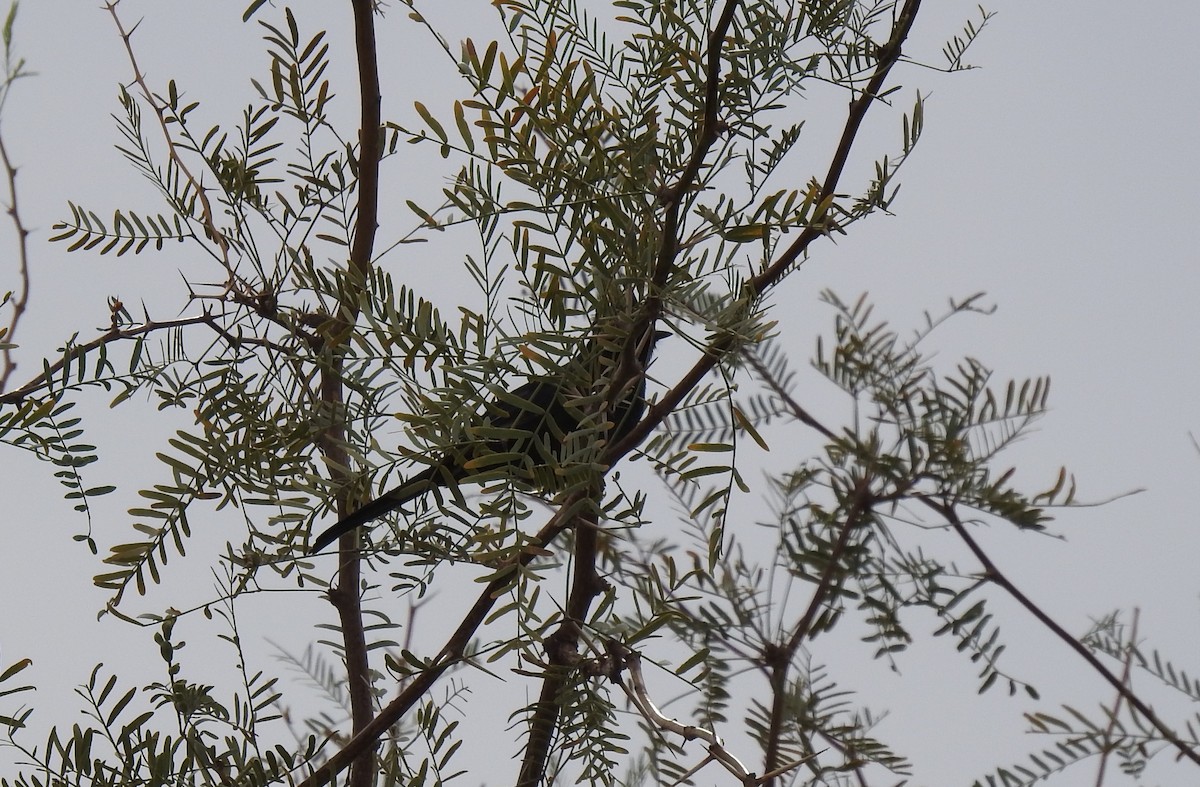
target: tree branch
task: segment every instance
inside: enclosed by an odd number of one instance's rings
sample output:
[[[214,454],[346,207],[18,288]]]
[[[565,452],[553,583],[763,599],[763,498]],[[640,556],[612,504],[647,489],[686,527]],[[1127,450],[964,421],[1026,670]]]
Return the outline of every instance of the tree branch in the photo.
[[[1064,629],[1009,580],[998,568],[988,555],[981,549],[957,514],[953,505],[937,501],[923,495],[917,495],[917,499],[945,518],[983,567],[985,579],[1003,589],[1044,626],[1076,653],[1122,696],[1128,704],[1152,725],[1174,746],[1181,756],[1200,765],[1200,754],[1184,741],[1154,713],[1150,706],[1138,697],[1118,676],[1114,674],[1084,645]]]
[[[702,114],[691,155],[679,179],[665,194],[665,212],[662,231],[663,235],[653,272],[653,288],[650,295],[650,304],[656,307],[660,298],[659,293],[667,286],[679,249],[679,223],[684,200],[693,190],[703,164],[720,133],[718,114],[720,102],[720,73],[722,46],[741,0],[726,0],[722,13],[708,37],[705,71],[705,97]]]
[[[66,348],[62,357],[53,363],[45,365],[42,372],[18,389],[0,395],[0,404],[16,404],[50,385],[55,376],[80,357],[102,346],[116,341],[136,338],[160,330],[199,324],[206,324],[218,332],[226,335],[211,314],[206,312],[200,315],[172,320],[160,321],[149,320],[138,326],[126,328],[119,328],[115,325],[103,334],[84,344]]]
[[[335,486],[349,491],[349,456],[345,449],[344,354],[359,313],[359,296],[370,274],[378,216],[378,191],[381,154],[380,119],[380,93],[374,22],[374,0],[352,0],[360,100],[357,212],[349,262],[350,282],[336,318],[340,324],[330,347],[328,366],[321,370],[320,395],[328,410],[328,426],[318,438]],[[336,583],[327,594],[338,614],[345,652],[354,739],[363,741],[347,764],[352,764],[349,787],[367,787],[374,782],[376,737],[364,737],[364,732],[372,727],[375,711],[359,586],[361,581],[361,557],[358,550],[359,534],[355,529],[339,538],[339,566]],[[353,507],[345,492],[338,499],[338,515],[346,516]]]
[[[599,530],[597,508],[594,504],[587,510],[581,510],[574,522],[575,543],[573,576],[563,620],[558,628],[546,641],[547,666],[538,699],[529,724],[529,738],[517,781],[517,787],[536,787],[544,779],[550,747],[562,710],[561,695],[580,660],[580,638],[593,600],[606,588],[596,569]],[[603,483],[584,499],[593,503],[603,497]]]
[[[405,684],[397,697],[380,711],[368,725],[355,733],[347,744],[297,787],[320,787],[330,782],[336,774],[351,764],[359,754],[370,748],[424,696],[448,669],[462,661],[467,646],[498,600],[512,584],[516,572],[536,559],[542,552],[535,547],[548,547],[569,525],[576,515],[576,508],[586,500],[586,495],[581,492],[569,496],[562,506],[529,542],[529,546],[495,570],[495,576],[483,589],[458,626],[439,651],[422,671]]]
[[[1096,775],[1096,787],[1103,787],[1105,780],[1107,765],[1113,749],[1112,740],[1118,725],[1118,720],[1124,699],[1119,693],[1115,700],[1111,711],[1107,713],[1109,719],[1102,738],[1103,743]],[[1137,648],[1139,614],[1136,608],[1133,613],[1129,642],[1122,665],[1122,673],[1120,678],[1123,685],[1132,686],[1132,667]]]
[[[766,738],[767,746],[764,758],[764,770],[771,773],[780,767],[780,750],[787,694],[787,676],[799,648],[812,631],[812,625],[835,585],[840,583],[841,558],[849,544],[852,535],[869,515],[873,501],[868,477],[856,479],[849,508],[837,539],[826,561],[825,567],[804,613],[793,628],[787,643],[775,653],[763,653],[763,659],[769,666],[769,680],[772,691],[772,703],[769,726]]]
[[[0,344],[4,345],[0,352],[3,362],[0,366],[0,391],[4,391],[17,365],[13,359],[10,345],[14,344],[18,326],[28,304],[30,288],[28,238],[30,232],[24,225],[19,212],[18,193],[16,182],[17,170],[11,160],[2,135],[0,135],[0,156],[6,175],[9,197],[7,212],[13,222],[17,235],[17,258],[20,287],[11,300],[12,312],[7,328],[0,336]]]
[[[854,144],[867,113],[881,92],[891,70],[901,55],[901,49],[914,24],[921,0],[907,0],[898,18],[889,41],[881,48],[875,71],[866,88],[851,105],[839,142],[816,200],[816,205],[824,205],[832,201]],[[734,346],[735,337],[727,333],[716,336],[705,349],[704,354],[682,378],[658,400],[639,424],[606,454],[610,460],[618,459],[641,444],[655,427],[666,418]],[[746,310],[772,287],[779,283],[813,242],[826,234],[825,223],[819,214],[783,254],[758,274],[749,277],[743,285],[740,297]],[[664,266],[668,266],[674,259],[665,248],[660,253],[655,276],[663,275]]]
[[[226,287],[233,288],[236,278],[229,254],[229,241],[216,225],[216,216],[202,183],[191,171],[182,157],[171,135],[163,106],[149,88],[132,47],[132,35],[136,27],[126,30],[117,12],[121,0],[111,0],[104,7],[112,17],[124,46],[133,72],[134,80],[138,86],[144,99],[154,111],[166,143],[168,154],[191,189],[196,195],[201,207],[201,220],[207,236],[218,246],[221,262],[229,277]]]
[[[901,57],[903,44],[910,33],[920,7],[921,0],[906,0],[887,43],[879,49],[875,72],[865,88],[851,104],[848,117],[838,145],[815,203],[818,212],[797,239],[776,261],[746,283],[747,295],[759,296],[779,280],[795,264],[813,241],[827,233],[826,211],[831,204],[858,134],[869,110],[881,94],[891,69]]]

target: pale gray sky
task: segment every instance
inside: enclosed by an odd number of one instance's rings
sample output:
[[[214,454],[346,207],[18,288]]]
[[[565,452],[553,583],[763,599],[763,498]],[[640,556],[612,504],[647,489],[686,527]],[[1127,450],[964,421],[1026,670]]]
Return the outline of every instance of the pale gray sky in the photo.
[[[1090,619],[1117,607],[1141,607],[1143,635],[1194,672],[1200,647],[1195,490],[1200,489],[1200,459],[1187,434],[1200,431],[1200,228],[1200,73],[1193,58],[1200,5],[1169,0],[1024,3],[1002,0],[985,6],[997,14],[967,59],[982,68],[950,77],[909,68],[897,71],[903,82],[926,90],[926,134],[904,173],[895,217],[877,216],[836,241],[815,247],[813,260],[772,297],[785,303],[802,357],[832,319],[815,296],[828,286],[850,299],[865,289],[896,327],[916,325],[923,310],[938,311],[948,298],[985,290],[999,311],[988,319],[962,319],[941,334],[942,357],[977,356],[1003,376],[1052,376],[1051,415],[1008,456],[1030,487],[1048,483],[1063,463],[1077,475],[1082,499],[1100,500],[1142,486],[1148,491],[1101,508],[1066,511],[1055,525],[1064,542],[988,529],[979,533],[1004,568],[1068,629],[1082,633]],[[188,247],[134,259],[72,254],[44,241],[71,199],[110,216],[113,206],[159,210],[155,192],[115,151],[116,86],[130,71],[109,16],[93,2],[25,0],[16,29],[17,48],[38,76],[17,87],[2,119],[9,152],[19,163],[23,220],[33,228],[33,301],[19,340],[26,374],[71,332],[88,330],[106,320],[105,294],[178,305],[182,270],[205,270]],[[140,654],[127,625],[93,622],[104,597],[89,581],[103,567],[69,537],[83,529],[47,468],[11,450],[5,453],[6,549],[0,568],[0,661],[33,657],[43,724],[97,660],[117,668],[133,656],[154,664],[152,647]],[[895,724],[880,731],[917,759],[916,784],[967,785],[987,764],[1006,764],[1044,741],[1018,737],[1027,703],[994,694],[975,699],[973,669],[941,642],[916,648],[902,663],[903,680],[864,664],[862,689],[896,714],[936,698],[950,710],[942,728]],[[124,19],[146,18],[136,40],[143,67],[159,89],[170,76],[214,110],[236,110],[253,96],[246,76],[264,63],[256,26],[239,23],[246,2],[196,3],[124,0]],[[457,88],[444,62],[396,8],[381,24],[388,109],[403,113],[414,98],[447,104]],[[1043,689],[1066,674],[1074,676],[1058,699],[1092,705],[1112,697],[1063,646],[1028,628],[1014,606],[998,605],[1008,613],[1009,669],[1026,672]],[[156,444],[137,436],[129,414],[94,408],[90,430],[110,460],[94,474],[145,484]],[[927,2],[911,52],[938,62],[937,49],[974,12],[972,2]],[[277,600],[253,647],[266,654],[265,638],[299,651],[314,638],[311,600],[289,622]],[[99,501],[95,534],[103,549],[128,537],[127,496]],[[299,18],[339,26],[332,39],[343,67],[347,62],[344,4],[296,2]],[[189,559],[200,567],[231,533],[200,534]],[[813,393],[816,414],[837,422],[845,406],[830,390]],[[490,13],[488,3],[446,0],[441,8],[458,15]],[[412,225],[399,206],[384,229],[386,239]],[[1095,775],[1081,768],[1053,785],[1091,785]],[[351,83],[334,74],[346,111],[353,111]],[[872,130],[875,139],[899,139],[891,119]],[[199,600],[211,589],[204,577],[182,597]],[[430,156],[425,176],[436,184],[442,160]],[[13,266],[7,262],[0,288],[11,288]],[[10,229],[0,223],[0,248],[9,248]],[[386,177],[399,190],[403,180],[394,168]],[[406,155],[410,167],[430,152]],[[897,100],[911,105],[911,86]]]

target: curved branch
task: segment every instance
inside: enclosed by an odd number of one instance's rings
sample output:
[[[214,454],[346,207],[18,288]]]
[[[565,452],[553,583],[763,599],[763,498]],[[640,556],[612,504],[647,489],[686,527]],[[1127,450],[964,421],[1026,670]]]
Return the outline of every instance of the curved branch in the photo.
[[[100,347],[117,341],[137,338],[159,330],[175,328],[198,324],[206,324],[223,335],[227,335],[210,313],[206,312],[197,316],[164,321],[149,320],[138,326],[127,328],[119,328],[115,326],[87,343],[68,348],[60,359],[51,364],[46,365],[41,373],[19,388],[0,395],[0,404],[16,404],[33,395],[43,388],[49,386],[55,375],[82,356]]]
[[[16,181],[17,171],[10,158],[2,136],[0,136],[0,159],[7,177],[9,199],[6,211],[12,220],[17,234],[19,289],[10,301],[12,305],[12,315],[6,330],[0,334],[0,344],[4,345],[0,352],[3,362],[0,366],[0,391],[4,391],[16,367],[11,351],[18,326],[27,307],[30,290],[28,239],[30,232],[25,226],[20,216]]]

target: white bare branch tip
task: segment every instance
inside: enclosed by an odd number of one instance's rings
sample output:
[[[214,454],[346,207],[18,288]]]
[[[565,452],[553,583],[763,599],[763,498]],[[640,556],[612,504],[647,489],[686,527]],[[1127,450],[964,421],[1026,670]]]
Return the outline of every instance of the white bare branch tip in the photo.
[[[620,684],[632,703],[652,726],[664,731],[674,733],[689,741],[698,739],[708,743],[707,756],[698,764],[684,774],[676,784],[689,778],[709,763],[715,761],[720,763],[744,785],[750,787],[798,766],[807,760],[798,761],[775,771],[768,777],[757,777],[731,752],[726,748],[721,738],[713,731],[682,723],[663,714],[650,698],[641,667],[641,656],[630,649],[621,647],[619,652],[630,679]]]

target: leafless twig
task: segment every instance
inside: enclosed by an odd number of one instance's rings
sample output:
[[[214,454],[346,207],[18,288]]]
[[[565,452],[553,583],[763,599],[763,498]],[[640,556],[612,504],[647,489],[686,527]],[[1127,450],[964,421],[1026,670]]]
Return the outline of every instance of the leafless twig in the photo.
[[[9,198],[6,211],[13,222],[17,235],[17,260],[20,285],[9,301],[12,311],[8,325],[0,334],[0,356],[3,360],[0,364],[0,391],[6,390],[10,379],[17,366],[11,353],[19,324],[28,304],[30,287],[28,237],[29,233],[20,216],[16,181],[17,171],[11,160],[2,135],[0,135],[0,159],[5,171],[9,194]]]
[[[641,658],[638,653],[623,646],[617,646],[625,669],[629,675],[629,681],[620,681],[620,686],[633,704],[647,721],[656,729],[678,735],[686,741],[699,740],[707,744],[707,754],[705,759],[685,773],[675,784],[682,783],[710,762],[718,762],[747,787],[756,787],[809,761],[815,754],[783,765],[761,776],[755,775],[726,747],[723,740],[712,730],[685,724],[665,715],[650,698],[641,667]]]
[[[1096,779],[1096,787],[1103,787],[1107,763],[1112,752],[1111,739],[1116,728],[1122,705],[1125,701],[1122,695],[1118,694],[1114,701],[1112,711],[1108,713],[1109,721],[1102,738],[1103,744]],[[1121,679],[1121,683],[1132,690],[1131,680],[1132,666],[1137,647],[1137,639],[1139,612],[1136,608],[1133,613],[1129,639],[1126,650]]]
[[[12,354],[18,326],[28,305],[30,290],[30,263],[28,243],[29,231],[24,224],[20,214],[17,184],[17,169],[10,156],[2,134],[0,134],[0,158],[5,172],[8,190],[8,201],[6,211],[13,223],[17,236],[17,256],[19,287],[7,302],[12,308],[10,320],[6,328],[0,328],[0,391],[5,391],[17,364]],[[3,82],[0,86],[0,110],[2,110],[15,81],[26,75],[22,59],[14,62],[10,42],[5,40],[5,72]]]

